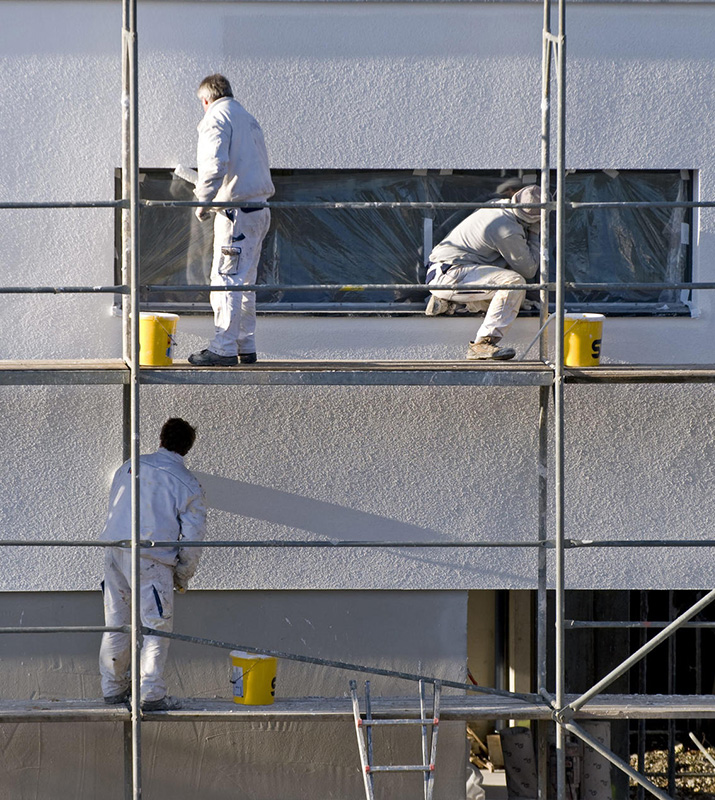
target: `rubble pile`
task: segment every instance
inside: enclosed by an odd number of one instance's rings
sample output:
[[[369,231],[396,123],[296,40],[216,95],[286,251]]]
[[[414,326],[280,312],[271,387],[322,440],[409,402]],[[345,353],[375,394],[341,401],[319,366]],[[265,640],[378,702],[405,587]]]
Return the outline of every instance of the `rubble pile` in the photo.
[[[706,773],[715,774],[715,768],[697,748],[687,749],[681,744],[675,746],[676,776],[676,797],[680,800],[715,800],[715,777],[706,777],[690,776],[689,773]],[[668,750],[652,750],[645,753],[645,772],[647,776],[657,787],[667,790],[668,756]],[[631,798],[637,797],[637,784],[631,780]],[[636,755],[631,755],[630,764],[634,769],[638,768]],[[708,748],[708,752],[715,760],[715,748]]]

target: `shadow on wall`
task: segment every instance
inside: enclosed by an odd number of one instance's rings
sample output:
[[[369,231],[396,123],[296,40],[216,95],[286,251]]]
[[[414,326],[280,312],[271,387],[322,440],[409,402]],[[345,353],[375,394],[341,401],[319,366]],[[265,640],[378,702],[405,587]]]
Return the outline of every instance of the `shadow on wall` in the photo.
[[[215,509],[272,523],[298,529],[333,540],[370,541],[375,539],[394,541],[434,541],[444,535],[433,530],[386,517],[283,491],[205,473],[193,471],[204,489],[208,506]]]

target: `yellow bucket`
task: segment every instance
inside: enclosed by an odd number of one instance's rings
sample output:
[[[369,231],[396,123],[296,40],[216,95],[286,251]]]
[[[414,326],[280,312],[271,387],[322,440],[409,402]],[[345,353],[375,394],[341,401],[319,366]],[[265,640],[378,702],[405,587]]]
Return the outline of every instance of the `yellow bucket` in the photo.
[[[173,350],[179,316],[171,313],[150,313],[142,312],[140,316],[139,332],[140,344],[139,363],[143,366],[160,366],[173,365]]]
[[[268,705],[273,704],[275,696],[277,661],[274,657],[234,650],[230,652],[232,667],[233,698],[235,703],[247,705]]]
[[[588,313],[582,314],[566,314],[564,318],[564,365],[572,367],[582,367],[597,366],[600,362],[603,322],[605,318],[602,314]]]

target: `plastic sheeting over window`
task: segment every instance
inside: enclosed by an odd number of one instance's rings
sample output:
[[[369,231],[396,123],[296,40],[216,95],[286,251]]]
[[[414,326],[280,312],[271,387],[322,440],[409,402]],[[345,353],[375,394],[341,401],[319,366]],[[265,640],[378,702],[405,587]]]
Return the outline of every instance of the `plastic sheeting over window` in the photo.
[[[471,211],[464,209],[326,209],[296,208],[272,210],[272,226],[264,243],[258,283],[298,285],[315,284],[421,283],[424,278],[425,254]],[[570,308],[602,306],[649,313],[682,310],[679,292],[618,289],[618,283],[679,281],[688,279],[690,259],[687,233],[690,215],[688,209],[608,209],[575,209],[567,212],[567,280],[616,283],[609,291],[577,291],[567,297]],[[418,202],[481,202],[495,198],[498,185],[515,172],[428,171],[275,171],[276,201],[315,202],[383,201]],[[141,210],[141,284],[173,285],[209,283],[212,224],[197,222],[192,209],[146,207]],[[568,201],[664,201],[690,199],[689,173],[600,171],[568,174]],[[372,310],[392,312],[423,310],[426,295],[418,290],[311,290],[258,292],[259,308],[271,310]],[[144,170],[141,175],[141,198],[192,200],[192,186],[166,170]],[[143,300],[152,305],[202,308],[208,302],[207,293],[168,292],[153,292]]]
[[[615,285],[607,291],[572,291],[566,293],[566,301],[573,308],[575,303],[593,305],[599,303],[622,304],[654,304],[654,311],[678,310],[680,290],[660,290],[648,291],[618,287],[624,283],[669,283],[687,281],[690,277],[690,209],[653,207],[649,208],[589,208],[566,210],[566,280],[576,282],[607,283]],[[566,176],[567,201],[642,202],[683,201],[692,200],[690,175],[686,172],[620,172],[608,171],[576,173]]]

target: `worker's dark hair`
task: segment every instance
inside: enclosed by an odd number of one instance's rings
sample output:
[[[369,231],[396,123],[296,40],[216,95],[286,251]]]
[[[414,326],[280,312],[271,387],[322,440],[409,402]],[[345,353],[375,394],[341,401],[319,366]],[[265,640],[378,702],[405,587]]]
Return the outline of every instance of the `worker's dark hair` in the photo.
[[[203,79],[197,91],[197,96],[201,99],[206,99],[210,104],[221,97],[234,97],[230,83],[226,77],[220,74],[212,74]]]
[[[177,453],[183,456],[187,454],[193,446],[196,436],[196,429],[184,420],[180,418],[170,418],[163,424],[160,434],[160,446],[166,449]]]

